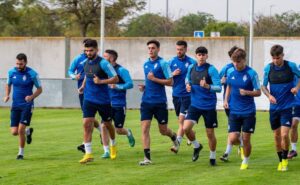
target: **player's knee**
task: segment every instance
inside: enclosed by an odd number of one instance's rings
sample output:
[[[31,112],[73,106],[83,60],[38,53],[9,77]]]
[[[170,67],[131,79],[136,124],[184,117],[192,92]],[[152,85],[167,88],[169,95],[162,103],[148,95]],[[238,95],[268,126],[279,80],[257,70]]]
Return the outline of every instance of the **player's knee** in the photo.
[[[122,128],[116,128],[116,133],[120,135],[121,133],[122,135]]]
[[[18,131],[16,130],[12,131],[11,130],[11,134],[14,136],[17,136],[18,135]]]
[[[298,125],[297,124],[293,124],[291,128],[291,130],[296,131],[297,131],[298,127]]]
[[[160,128],[159,130],[161,135],[166,135],[167,133],[167,128]]]

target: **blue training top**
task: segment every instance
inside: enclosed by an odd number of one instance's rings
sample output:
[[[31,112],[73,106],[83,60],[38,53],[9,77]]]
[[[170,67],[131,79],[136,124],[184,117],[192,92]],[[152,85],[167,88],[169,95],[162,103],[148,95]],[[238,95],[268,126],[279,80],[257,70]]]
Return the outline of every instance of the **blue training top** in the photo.
[[[265,68],[264,71],[264,75],[263,84],[266,88],[269,82],[270,84],[270,94],[275,97],[275,98],[277,102],[276,104],[271,104],[270,102],[270,110],[285,110],[283,109],[291,108],[293,105],[294,100],[294,96],[291,92],[291,90],[294,86],[294,78],[295,76],[300,77],[300,72],[298,68],[294,62],[284,61],[284,65],[281,67],[276,66],[272,63],[268,64]]]
[[[198,67],[198,64],[193,64],[189,66],[188,71],[186,78],[186,83],[189,83],[191,86],[191,105],[199,109],[208,110],[216,109],[216,105],[217,101],[216,92],[221,92],[222,87],[217,69],[212,65],[206,63]],[[200,80],[204,78],[202,77],[205,77],[206,83],[210,85],[210,89],[206,89],[206,88],[200,86]]]
[[[85,74],[84,73],[84,63],[87,58],[85,54],[83,53],[81,54],[76,56],[71,63],[69,68],[68,71],[69,76],[74,80],[76,75],[79,74],[81,75],[79,80],[77,82],[78,88],[80,88],[84,79]]]
[[[173,90],[172,95],[175,97],[183,97],[190,96],[190,93],[186,91],[185,84],[185,80],[189,65],[197,63],[195,62],[197,61],[188,56],[184,56],[184,58],[182,59],[178,58],[178,56],[174,57],[169,61],[170,68],[173,73],[176,69],[178,69],[180,70],[180,74],[175,76],[173,76],[174,83],[173,84]]]
[[[116,88],[112,89],[113,88],[109,88],[110,97],[111,99],[111,103],[113,107],[125,107],[126,105],[126,90],[129,89],[133,88],[133,82],[130,75],[128,70],[122,66],[118,64],[114,66],[114,68],[117,74],[119,79],[119,83],[117,85],[116,83]]]
[[[31,96],[33,93],[33,86],[37,87],[35,88],[39,88],[41,87],[41,83],[39,77],[38,78],[38,73],[29,67],[26,67],[24,71],[20,71],[16,68],[12,68],[12,69],[8,71],[7,84],[7,85],[11,86],[12,84],[13,88],[13,92],[12,107],[21,107],[31,105],[33,104],[33,101],[29,102],[26,102],[25,99],[26,96]]]
[[[241,71],[236,70],[234,67],[228,69],[227,74],[227,85],[231,87],[231,92],[229,98],[229,104],[230,114],[234,114],[245,115],[252,114],[256,112],[255,102],[254,101],[254,97],[248,96],[242,96],[240,93],[240,89],[248,90],[249,91],[258,90],[260,89],[260,85],[258,76],[255,70],[248,66],[246,66],[246,68]]]
[[[95,75],[96,75],[101,79],[106,79],[111,78],[117,75],[114,69],[110,63],[106,60],[105,59],[98,56],[97,57],[97,58],[93,60],[87,60],[84,67],[85,68],[86,84],[84,91],[84,100],[86,100],[96,104],[111,104],[110,99],[109,93],[108,86],[107,84],[95,84],[93,80],[94,76]]]
[[[172,78],[172,74],[169,65],[163,58],[159,57],[157,59],[153,61],[149,59],[148,58],[144,64],[145,85],[145,90],[142,97],[142,102],[151,103],[166,103],[167,99],[165,90],[165,86],[152,81],[147,78],[148,72],[152,72],[156,78],[163,79],[168,79]]]
[[[234,67],[233,63],[231,62],[227,64],[221,69],[221,70],[219,74],[220,79],[222,79],[224,77],[228,78],[227,77],[227,73],[228,69]],[[227,82],[226,81],[223,85],[222,83],[224,91],[223,94],[223,99],[224,99],[227,86]]]
[[[295,97],[294,106],[300,106],[300,92],[299,90]],[[296,83],[294,85],[296,86],[298,84],[299,80],[296,76],[294,82]],[[300,69],[300,65],[299,64],[298,69]]]

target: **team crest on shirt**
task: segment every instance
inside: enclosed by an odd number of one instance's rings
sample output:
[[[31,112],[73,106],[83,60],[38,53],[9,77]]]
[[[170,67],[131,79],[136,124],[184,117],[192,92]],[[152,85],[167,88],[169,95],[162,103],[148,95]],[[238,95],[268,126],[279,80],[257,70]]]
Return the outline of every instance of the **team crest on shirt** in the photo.
[[[174,64],[173,67],[177,67],[177,64]]]
[[[247,75],[244,75],[243,77],[243,81],[246,82],[248,78],[247,79]]]
[[[13,79],[16,79],[18,77],[14,76],[13,75]]]
[[[187,63],[186,62],[185,67],[188,68],[189,64]]]
[[[22,79],[24,80],[22,81],[26,81],[27,78],[25,74]]]
[[[235,80],[235,77],[233,75],[231,79],[234,80]]]
[[[145,68],[147,69],[148,67],[146,64]]]
[[[157,62],[154,66],[154,69],[156,69],[158,65]]]

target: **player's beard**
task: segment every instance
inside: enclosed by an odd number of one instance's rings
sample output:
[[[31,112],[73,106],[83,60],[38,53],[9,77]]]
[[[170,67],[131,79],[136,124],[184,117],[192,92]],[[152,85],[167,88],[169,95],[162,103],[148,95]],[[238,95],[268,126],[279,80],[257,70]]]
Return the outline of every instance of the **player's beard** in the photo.
[[[91,56],[87,55],[87,58],[90,60],[92,60],[96,58],[97,54],[95,54]]]

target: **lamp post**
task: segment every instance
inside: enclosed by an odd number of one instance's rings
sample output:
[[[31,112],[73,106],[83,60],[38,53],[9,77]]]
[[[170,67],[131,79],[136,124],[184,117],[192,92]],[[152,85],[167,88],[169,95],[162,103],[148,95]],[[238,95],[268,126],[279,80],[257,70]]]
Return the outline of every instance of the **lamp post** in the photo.
[[[270,5],[270,18],[272,15],[272,8],[276,5]]]
[[[101,7],[100,22],[100,55],[102,56],[104,52],[104,44],[105,28],[105,0],[102,0],[101,3]]]
[[[253,31],[254,33],[253,29],[253,25],[254,9],[254,0],[250,0],[250,18],[249,22],[250,26],[250,30],[249,33],[250,31],[249,44],[249,66],[252,67],[253,55],[253,36],[254,34]]]

